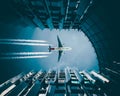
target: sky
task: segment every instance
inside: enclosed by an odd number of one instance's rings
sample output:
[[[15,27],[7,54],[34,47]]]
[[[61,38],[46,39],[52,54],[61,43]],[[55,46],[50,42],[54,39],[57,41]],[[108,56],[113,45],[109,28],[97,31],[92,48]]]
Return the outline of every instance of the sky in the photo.
[[[26,70],[30,68],[30,69],[39,70],[45,70],[54,69],[52,70],[62,69],[68,67],[73,68],[77,68],[80,70],[84,70],[89,71],[93,70],[97,71],[99,70],[97,57],[94,49],[91,43],[87,37],[82,31],[74,30],[75,29],[67,30],[57,30],[55,29],[51,30],[47,29],[41,30],[40,28],[36,28],[26,27],[25,28],[17,27],[16,30],[20,33],[14,34],[13,34],[8,38],[5,37],[5,38],[0,39],[0,45],[1,43],[2,49],[1,54],[8,54],[10,55],[5,55],[6,56],[5,59],[7,59],[2,62],[7,64],[11,62],[11,63],[15,63],[10,66],[14,65],[18,67],[19,68],[17,69],[22,68],[24,69],[26,65]],[[58,47],[58,44],[57,37],[58,35],[64,47],[71,47],[72,49],[73,50],[63,52],[63,53],[59,62],[58,61],[58,51],[53,51],[49,53],[49,51],[48,49],[50,44],[53,47]],[[39,52],[44,52],[48,54],[42,54]],[[9,41],[1,41],[2,40],[3,40],[4,39]],[[12,42],[12,45],[10,40],[15,40]],[[23,43],[22,44],[20,40],[22,40]],[[40,43],[35,43],[39,41]],[[12,56],[17,56],[13,58]],[[41,42],[41,41],[45,41],[46,42]],[[27,54],[27,56],[23,55],[26,54]],[[34,54],[35,55],[30,55],[30,54]],[[4,58],[4,55],[1,56]],[[38,40],[38,41],[34,41],[34,40]],[[44,58],[40,57],[43,56]],[[20,56],[22,57],[17,57]]]
[[[99,69],[97,57],[94,49],[91,43],[85,34],[81,31],[78,32],[77,30],[55,30],[57,29],[52,30],[46,29],[42,30],[38,28],[34,28],[29,26],[18,26],[14,27],[14,25],[9,25],[8,27],[1,31],[0,39],[6,39],[25,40],[42,40],[47,42],[43,42],[40,44],[48,44],[47,46],[41,46],[37,46],[32,43],[30,43],[26,45],[24,45],[25,43],[23,45],[11,44],[0,44],[0,53],[2,54],[17,53],[21,53],[28,52],[27,54],[31,52],[37,52],[37,54],[40,52],[49,52],[48,49],[49,46],[48,45],[51,44],[53,48],[54,47],[57,47],[58,44],[57,39],[57,35],[58,35],[63,45],[63,46],[72,48],[72,50],[64,52],[61,57],[60,62],[56,61],[58,60],[58,53],[57,51],[53,52],[50,53],[52,54],[46,54],[43,56],[49,56],[44,58],[36,57],[30,57],[32,58],[25,57],[23,60],[23,57],[18,59],[13,58],[7,59],[0,59],[1,64],[0,65],[1,70],[0,71],[0,76],[4,77],[0,80],[0,82],[1,82],[6,80],[22,72],[28,72],[31,70],[45,70],[54,69],[52,70],[63,69],[67,67],[80,69],[78,70],[82,71],[83,70],[90,71],[92,70],[99,71]],[[1,54],[0,57],[1,58]]]
[[[52,53],[47,56],[49,57],[40,60],[40,66],[44,69],[61,69],[66,67],[70,67],[72,68],[74,67],[79,69],[80,70],[88,70],[86,71],[94,70],[98,71],[98,63],[96,54],[94,49],[91,43],[85,34],[81,31],[77,32],[79,31],[73,29],[69,30],[57,30],[55,29],[51,31],[52,30],[47,29],[41,30],[38,28],[36,28],[34,32],[33,39],[39,39],[49,41],[46,43],[52,44],[52,47],[57,47],[58,45],[57,39],[57,35],[58,35],[63,45],[63,46],[67,47],[71,47],[72,49],[72,50],[64,52],[61,57],[60,61],[58,63],[58,52],[53,51]],[[48,51],[48,47],[44,47],[39,49],[40,48],[36,47],[32,50]]]

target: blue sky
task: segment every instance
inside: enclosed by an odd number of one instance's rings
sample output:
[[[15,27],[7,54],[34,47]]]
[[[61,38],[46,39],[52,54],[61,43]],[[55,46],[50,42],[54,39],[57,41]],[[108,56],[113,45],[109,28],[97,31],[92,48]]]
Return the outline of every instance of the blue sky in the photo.
[[[55,30],[57,29],[52,30],[46,29],[42,30],[38,28],[26,27],[17,26],[13,34],[11,34],[11,33],[4,36],[5,37],[7,37],[3,39],[14,39],[19,40],[17,39],[34,40],[43,40],[48,41],[43,44],[52,44],[53,47],[57,47],[58,46],[57,35],[58,35],[60,39],[63,44],[63,46],[70,47],[72,48],[72,50],[64,52],[62,55],[60,62],[56,61],[58,60],[58,53],[57,51],[51,52],[53,53],[46,55],[49,57],[45,58],[34,58],[28,59],[10,60],[3,60],[4,65],[7,64],[6,66],[9,65],[14,68],[14,66],[22,71],[29,69],[39,70],[40,69],[44,70],[55,69],[61,69],[67,67],[77,68],[80,70],[88,70],[86,71],[94,70],[98,71],[99,70],[97,57],[94,49],[91,43],[85,34],[81,31],[77,32],[79,31],[73,29],[69,30]],[[48,52],[48,46],[34,46],[8,45],[1,45],[1,52],[8,52],[6,53],[15,52]]]
[[[63,46],[71,47],[72,49],[72,50],[62,55],[60,62],[57,62],[58,58],[58,52],[53,52],[50,54],[49,54],[47,58],[40,58],[22,59],[16,59],[0,60],[1,64],[0,65],[1,71],[0,69],[0,74],[3,78],[0,81],[4,81],[20,73],[21,72],[27,72],[31,70],[38,70],[43,69],[41,70],[58,69],[62,69],[66,67],[78,68],[80,70],[92,71],[91,70],[99,71],[98,62],[94,48],[93,48],[91,43],[87,37],[85,36],[83,32],[75,30],[60,30],[62,31],[56,30],[47,30],[49,29],[40,30],[39,28],[35,28],[30,26],[20,26],[14,27],[14,25],[10,25],[6,30],[6,28],[1,32],[7,32],[7,35],[6,33],[2,33],[0,36],[1,39],[18,39],[37,40],[45,40],[47,41],[46,44],[52,44],[55,48],[58,44],[57,39],[57,35],[59,35],[61,42],[65,45]],[[34,46],[8,45],[0,45],[1,49],[0,50],[1,53],[20,52],[40,52],[44,51],[48,52],[48,46],[43,46],[45,47],[39,46]]]
[[[51,30],[47,29],[41,30],[38,28],[37,27],[34,31],[34,34],[32,39],[44,40],[49,41],[46,43],[52,44],[53,47],[56,47],[58,43],[57,40],[57,35],[59,36],[62,43],[67,47],[71,47],[73,49],[70,51],[64,52],[62,55],[60,62],[57,62],[58,56],[58,52],[52,52],[52,54],[48,55],[48,57],[39,60],[39,64],[42,70],[43,69],[56,69],[60,68],[61,69],[67,67],[72,67],[76,68],[76,67],[80,70],[85,70],[89,71],[90,70],[94,70],[98,71],[98,62],[94,48],[92,46],[91,42],[89,40],[82,31],[77,32],[79,31],[72,29],[74,30],[55,30],[57,29]],[[48,51],[48,47],[35,47],[34,46],[33,51]]]

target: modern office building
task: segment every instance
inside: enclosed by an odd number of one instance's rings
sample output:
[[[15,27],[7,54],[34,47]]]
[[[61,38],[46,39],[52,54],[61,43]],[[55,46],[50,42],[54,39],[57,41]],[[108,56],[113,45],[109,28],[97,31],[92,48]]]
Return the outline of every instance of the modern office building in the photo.
[[[100,74],[93,71],[89,73],[88,73],[84,71],[78,72],[80,71],[72,69],[68,68],[65,68],[67,69],[59,70],[57,71],[53,70],[46,72],[44,71],[40,71],[36,72],[32,71],[26,74],[20,74],[16,76],[1,84],[0,88],[1,90],[0,96],[38,96],[110,96],[110,90],[108,89],[110,86],[110,84],[112,81],[105,77]]]
[[[69,30],[73,29],[75,30],[82,31],[88,38],[91,42],[95,50],[97,56],[99,68],[99,72],[95,72],[94,70],[86,72],[87,71],[79,71],[79,68],[75,69],[71,68],[65,68],[62,70],[56,70],[42,71],[44,70],[36,71],[31,71],[27,74],[23,72],[20,75],[16,68],[16,75],[18,76],[13,77],[12,75],[8,76],[4,75],[3,73],[10,69],[10,66],[6,67],[5,62],[10,63],[10,61],[6,61],[0,60],[0,74],[1,72],[0,96],[119,96],[120,94],[120,54],[120,30],[119,26],[120,16],[119,11],[120,7],[119,4],[119,0],[61,0],[1,0],[0,3],[0,42],[9,44],[11,38],[18,38],[16,37],[24,38],[26,35],[26,38],[31,38],[29,35],[24,33],[24,37],[20,36],[21,33],[16,31],[24,27],[38,28],[42,30],[46,29],[55,30],[53,29],[60,30]],[[0,52],[8,52],[12,49],[15,50],[15,47],[3,47],[0,44]],[[7,74],[13,74],[15,70],[11,70],[11,73],[8,72]],[[23,70],[29,70],[25,66]],[[7,81],[2,80],[4,76]],[[19,51],[22,47],[16,49]],[[9,38],[5,41],[2,39]],[[29,40],[24,44],[28,44]],[[0,54],[0,58],[2,58],[2,54]],[[17,45],[18,43],[12,43]],[[34,57],[37,58],[36,54]],[[13,59],[17,57],[12,57]],[[34,41],[33,43],[38,41]],[[24,50],[28,50],[27,48]],[[19,60],[15,62],[19,62]],[[17,41],[18,42],[22,41]],[[28,49],[31,50],[33,49]],[[16,55],[18,54],[13,54]],[[32,53],[31,56],[32,58]]]

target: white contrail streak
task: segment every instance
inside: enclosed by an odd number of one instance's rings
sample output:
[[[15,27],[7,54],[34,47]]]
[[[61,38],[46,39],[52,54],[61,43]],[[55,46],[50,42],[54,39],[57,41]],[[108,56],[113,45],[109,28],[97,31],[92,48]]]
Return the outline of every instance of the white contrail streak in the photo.
[[[15,56],[13,57],[0,57],[0,59],[23,59],[36,58],[45,58],[49,56]]]
[[[20,43],[14,42],[0,42],[0,44],[4,44],[15,45],[20,45],[33,46],[49,46],[51,44],[45,44],[33,43],[24,43],[18,42]]]
[[[3,55],[39,55],[44,54],[42,55],[47,54],[51,54],[51,52],[12,52],[10,53],[0,53]]]
[[[43,42],[43,43],[48,41],[42,40],[34,40],[22,39],[0,39],[0,41],[5,42],[26,42],[35,43],[39,43]]]

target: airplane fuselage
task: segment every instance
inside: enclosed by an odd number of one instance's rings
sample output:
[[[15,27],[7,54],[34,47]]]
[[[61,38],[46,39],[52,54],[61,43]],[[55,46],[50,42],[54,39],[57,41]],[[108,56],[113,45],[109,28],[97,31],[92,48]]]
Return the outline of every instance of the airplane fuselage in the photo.
[[[55,48],[51,48],[50,50],[59,51],[69,51],[73,48],[67,47],[53,47]]]
[[[54,51],[58,51],[58,63],[61,57],[63,52],[65,51],[69,51],[73,48],[68,47],[64,47],[61,42],[59,38],[59,36],[57,36],[58,46],[59,47],[53,47],[49,46],[48,50],[49,48],[49,52]]]

